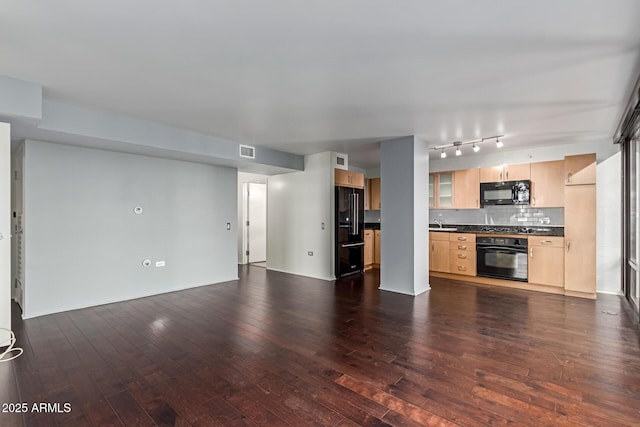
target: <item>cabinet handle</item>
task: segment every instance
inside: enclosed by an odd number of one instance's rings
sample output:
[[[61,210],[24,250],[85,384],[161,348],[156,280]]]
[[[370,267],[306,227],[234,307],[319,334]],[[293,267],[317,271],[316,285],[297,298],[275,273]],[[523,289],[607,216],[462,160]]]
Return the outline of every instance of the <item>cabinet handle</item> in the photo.
[[[536,200],[534,196],[532,199],[532,204],[534,207],[536,202],[534,201]]]
[[[508,181],[509,177],[509,173],[507,170],[506,174],[506,178]]]
[[[530,248],[530,257],[533,258],[533,248]]]
[[[568,241],[567,244],[567,252],[569,252],[571,248],[571,241]]]
[[[504,172],[500,172],[500,179],[502,182],[503,173]]]
[[[479,201],[480,200],[476,199],[476,207],[479,207]]]
[[[458,254],[458,258],[461,259],[466,259],[467,255],[465,254]]]
[[[465,245],[458,245],[458,249],[461,250],[466,250],[467,248],[467,246]]]
[[[466,271],[466,267],[464,266],[457,266],[457,269],[461,271]]]
[[[431,250],[434,251],[434,244],[431,245]]]
[[[462,237],[457,237],[457,240],[461,241],[465,241],[468,239],[464,236],[460,236]]]
[[[569,171],[567,174],[567,183],[570,183],[571,181],[572,174]]]
[[[550,244],[554,243],[550,240],[545,240],[541,241],[541,244]]]

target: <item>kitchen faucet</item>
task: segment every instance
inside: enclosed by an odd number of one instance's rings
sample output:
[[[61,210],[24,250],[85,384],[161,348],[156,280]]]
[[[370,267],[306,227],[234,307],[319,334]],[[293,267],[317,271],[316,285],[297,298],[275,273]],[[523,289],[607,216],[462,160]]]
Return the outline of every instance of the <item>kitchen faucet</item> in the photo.
[[[441,220],[437,219],[435,219],[435,221],[438,225],[440,229],[441,228],[443,227],[443,224]]]

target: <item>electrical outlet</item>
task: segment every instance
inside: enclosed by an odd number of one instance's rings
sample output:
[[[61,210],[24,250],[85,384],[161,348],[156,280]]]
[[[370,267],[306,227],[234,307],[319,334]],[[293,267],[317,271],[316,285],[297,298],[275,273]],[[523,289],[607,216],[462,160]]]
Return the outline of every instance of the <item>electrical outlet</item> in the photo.
[[[231,224],[232,223],[228,222],[226,224],[226,230],[231,230]]]
[[[308,251],[308,256],[313,256],[313,251]]]
[[[156,261],[155,266],[158,267],[164,267],[165,265],[165,261]]]

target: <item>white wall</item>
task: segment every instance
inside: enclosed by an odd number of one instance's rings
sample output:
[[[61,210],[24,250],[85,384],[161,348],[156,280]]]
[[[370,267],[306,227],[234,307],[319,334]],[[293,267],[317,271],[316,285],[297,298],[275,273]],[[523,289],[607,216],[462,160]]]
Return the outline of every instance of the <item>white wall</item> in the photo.
[[[305,171],[268,177],[267,213],[267,268],[327,280],[335,279],[333,260],[333,207],[335,202],[332,157],[332,153],[327,152],[305,156]],[[313,252],[313,256],[308,255],[309,250]],[[325,228],[320,227],[324,222]]]
[[[597,181],[597,286],[597,292],[618,293],[621,289],[622,236],[621,232],[622,222],[622,213],[621,152],[598,164],[596,173]]]
[[[11,157],[10,126],[8,123],[0,123],[0,232],[3,236],[0,240],[0,327],[9,330],[11,329],[11,226],[10,220],[11,212],[11,166],[10,161]],[[2,330],[0,333],[0,348],[9,345],[9,332]]]
[[[237,170],[230,168],[155,158],[27,140],[25,148],[25,217],[26,263],[24,316],[29,317],[237,279],[236,241]],[[135,206],[141,206],[144,211],[140,216],[132,213]],[[152,267],[144,268],[141,262],[145,259],[152,259]],[[155,267],[155,261],[166,261],[166,267]],[[231,223],[231,230],[226,230],[226,222]]]

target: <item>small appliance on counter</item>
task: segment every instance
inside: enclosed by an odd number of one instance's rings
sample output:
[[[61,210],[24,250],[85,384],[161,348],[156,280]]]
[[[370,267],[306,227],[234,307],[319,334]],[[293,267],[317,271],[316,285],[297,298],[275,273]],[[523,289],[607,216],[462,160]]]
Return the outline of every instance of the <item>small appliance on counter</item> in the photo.
[[[337,278],[343,277],[352,274],[362,273],[364,268],[364,190],[359,188],[343,187],[337,186],[335,189],[336,240],[335,261],[335,272]]]
[[[530,180],[518,181],[494,182],[480,184],[480,207],[491,205],[528,205],[530,202]]]

